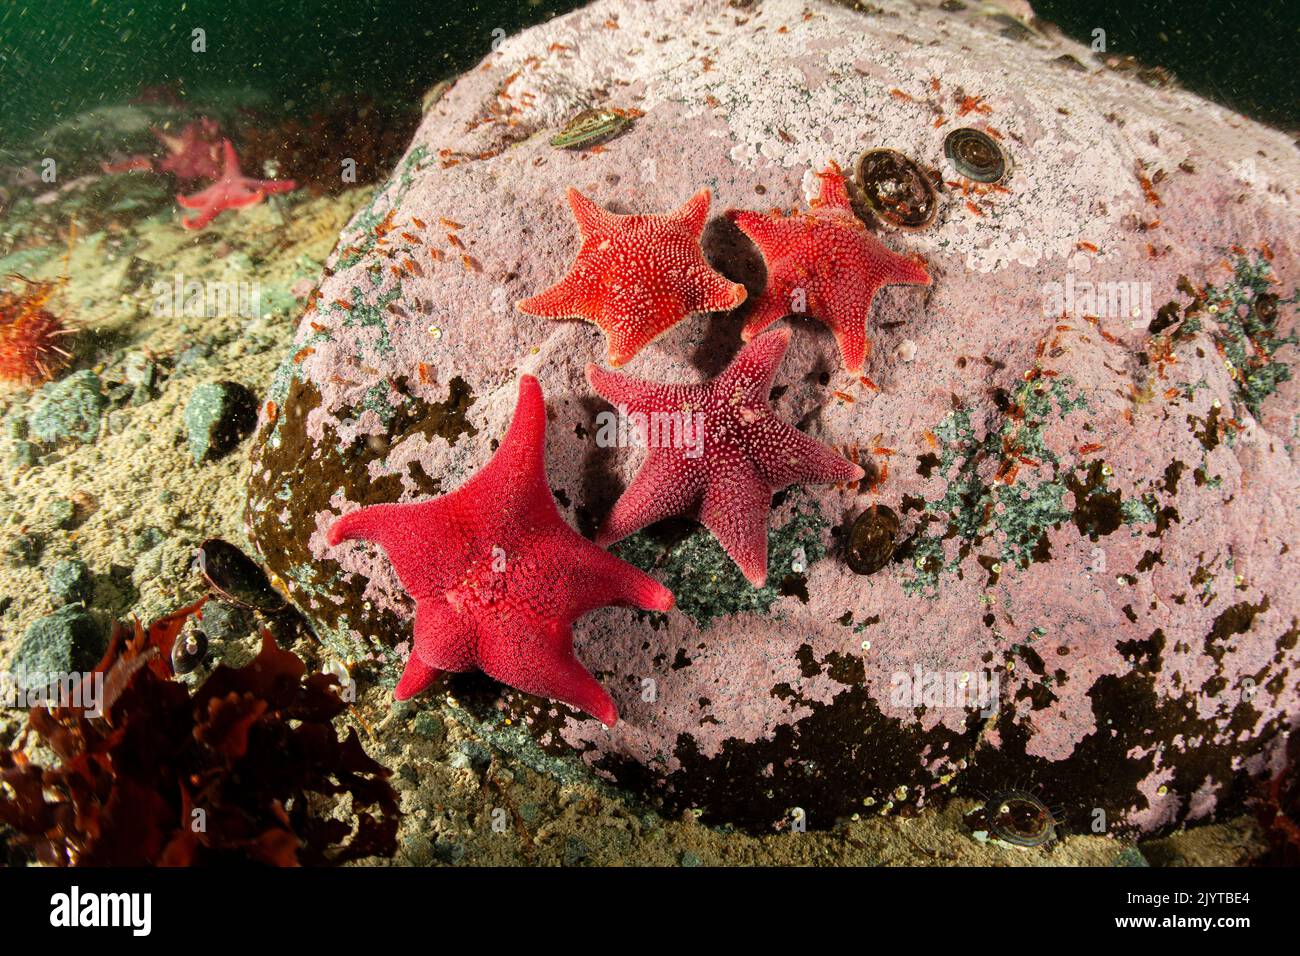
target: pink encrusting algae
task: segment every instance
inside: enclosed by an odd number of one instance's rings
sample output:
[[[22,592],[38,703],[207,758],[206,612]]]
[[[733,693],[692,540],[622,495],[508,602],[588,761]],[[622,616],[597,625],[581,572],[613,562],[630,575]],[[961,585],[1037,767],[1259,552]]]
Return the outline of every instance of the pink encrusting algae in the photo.
[[[1295,379],[1242,400],[1248,382],[1223,337],[1236,314],[1275,288],[1278,339],[1295,326],[1289,296],[1297,270],[1296,153],[1286,137],[1176,88],[1155,90],[1109,69],[1061,70],[1059,56],[1092,62],[1086,49],[1057,36],[1026,44],[996,77],[971,65],[1009,44],[979,18],[881,0],[898,18],[778,0],[739,13],[723,0],[666,0],[652,9],[601,0],[507,41],[430,108],[404,162],[347,229],[273,385],[253,454],[248,513],[250,536],[331,647],[393,673],[411,611],[386,557],[374,550],[332,548],[326,529],[343,512],[384,501],[417,501],[458,486],[490,458],[513,401],[515,374],[536,374],[550,399],[549,480],[567,520],[592,535],[636,474],[638,455],[601,446],[586,366],[607,356],[608,344],[592,326],[520,315],[509,304],[545,291],[572,262],[573,226],[555,200],[569,185],[617,210],[675,209],[688,189],[708,186],[721,208],[809,208],[825,183],[815,173],[875,145],[894,146],[952,181],[930,228],[881,236],[895,254],[924,257],[930,288],[878,290],[862,328],[875,344],[861,369],[881,390],[860,389],[832,335],[795,315],[782,377],[768,393],[772,414],[854,456],[869,475],[851,488],[812,483],[776,497],[769,520],[767,586],[754,589],[707,530],[649,527],[614,548],[674,591],[677,611],[648,619],[627,608],[589,615],[574,626],[576,656],[603,683],[623,718],[611,730],[561,705],[508,691],[492,702],[550,746],[576,750],[601,774],[653,788],[669,808],[701,807],[709,818],[769,827],[799,805],[814,826],[967,790],[1031,786],[1085,827],[1092,808],[1105,807],[1112,828],[1159,829],[1243,808],[1242,774],[1278,770],[1280,733],[1296,721],[1300,572]],[[738,352],[744,311],[668,325],[634,360],[643,381],[705,383]],[[944,165],[945,127],[973,99],[963,122],[993,129],[1015,163],[999,189],[962,181]],[[554,150],[547,135],[585,107],[597,88],[644,115],[598,153]],[[703,224],[700,250],[709,266],[761,299],[765,265],[750,240],[724,219]],[[894,559],[866,577],[841,560],[854,517],[878,503],[899,515]],[[1111,307],[1119,283],[1143,285],[1161,317],[1143,312],[1143,294]],[[419,256],[423,275],[386,268],[403,255]],[[669,36],[655,25],[667,15],[684,26]],[[982,679],[993,699],[971,702]]]

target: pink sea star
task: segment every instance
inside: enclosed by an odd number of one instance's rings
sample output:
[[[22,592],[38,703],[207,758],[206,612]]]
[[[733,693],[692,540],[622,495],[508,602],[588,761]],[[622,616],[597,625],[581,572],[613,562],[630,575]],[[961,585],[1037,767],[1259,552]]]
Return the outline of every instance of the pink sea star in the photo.
[[[517,308],[525,313],[552,318],[581,318],[595,323],[607,336],[609,365],[618,367],[630,360],[644,346],[691,313],[732,309],[745,300],[746,290],[713,270],[703,256],[699,241],[707,219],[711,195],[707,188],[699,191],[679,209],[667,215],[618,215],[603,209],[571,187],[566,194],[581,235],[581,248],[568,273],[559,283],[536,296],[517,302]]]
[[[545,408],[539,383],[532,376],[523,376],[514,418],[495,455],[467,483],[448,495],[416,503],[375,505],[344,514],[328,529],[329,544],[355,539],[374,541],[384,548],[406,590],[416,599],[413,649],[394,695],[402,701],[426,689],[442,671],[479,670],[521,691],[567,702],[612,726],[618,713],[609,695],[573,655],[571,622],[606,604],[665,611],[673,607],[673,594],[656,581],[577,534],[561,519],[548,485],[544,466]]]
[[[259,202],[268,194],[287,192],[297,188],[294,180],[259,180],[242,176],[237,155],[229,138],[222,142],[223,158],[223,170],[218,180],[199,192],[188,196],[178,194],[177,201],[181,206],[199,211],[195,217],[181,220],[186,229],[201,229],[226,209],[245,207]]]
[[[215,180],[221,176],[221,151],[223,142],[220,136],[220,126],[216,121],[206,117],[201,117],[187,124],[178,136],[154,129],[153,133],[166,149],[168,155],[157,162],[157,171],[172,174],[181,180]]]
[[[597,543],[606,546],[656,521],[678,514],[698,518],[714,535],[755,587],[765,584],[767,567],[767,526],[773,492],[795,483],[857,481],[864,471],[777,417],[769,405],[769,391],[790,339],[790,329],[778,329],[752,340],[717,378],[701,385],[663,384],[641,381],[588,364],[587,379],[599,394],[628,413],[640,413],[664,435],[664,416],[678,416],[679,432],[703,426],[686,441],[652,443],[648,455],[635,478],[617,502],[597,535]]]
[[[766,287],[754,304],[741,335],[747,342],[775,321],[793,313],[805,312],[824,322],[834,333],[846,370],[860,375],[871,346],[865,332],[872,302],[879,287],[890,284],[930,285],[931,279],[924,266],[883,246],[853,213],[843,175],[835,165],[821,173],[821,192],[809,211],[787,215],[728,209],[727,216],[760,247],[768,272]]]

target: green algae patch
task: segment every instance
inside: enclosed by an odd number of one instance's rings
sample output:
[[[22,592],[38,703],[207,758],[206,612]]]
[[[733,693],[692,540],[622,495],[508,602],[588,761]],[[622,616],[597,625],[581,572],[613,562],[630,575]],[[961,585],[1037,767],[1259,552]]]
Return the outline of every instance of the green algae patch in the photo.
[[[698,526],[680,539],[667,542],[652,529],[636,533],[614,547],[614,553],[635,566],[653,574],[674,593],[677,609],[705,628],[717,617],[751,611],[767,613],[775,603],[792,590],[790,578],[800,578],[811,564],[824,556],[823,533],[829,524],[811,500],[797,500],[791,520],[768,533],[768,583],[762,588],[754,588],[708,530]]]
[[[390,223],[390,218],[401,205],[415,180],[415,176],[432,162],[426,146],[420,145],[411,150],[394,176],[372,196],[370,202],[355,218],[345,233],[362,232],[360,238],[354,243],[345,247],[335,265],[337,271],[348,269],[365,259],[376,247],[386,223]]]
[[[1086,399],[1075,391],[1072,379],[1036,379],[1022,383],[1011,397],[1002,420],[979,439],[967,409],[953,411],[932,429],[940,444],[939,472],[950,476],[944,495],[939,500],[925,502],[924,513],[931,519],[924,524],[943,523],[943,534],[920,531],[907,542],[902,555],[910,561],[914,575],[902,585],[908,594],[936,595],[943,573],[954,570],[971,549],[996,532],[1002,532],[998,560],[1023,566],[1046,556],[1046,531],[1071,517],[1063,502],[1068,487],[1059,474],[1056,455],[1044,444],[1044,431],[1055,420],[1087,407]],[[949,563],[945,556],[942,540],[954,536],[962,543],[957,558]],[[1050,468],[1053,478],[1036,481],[1034,476]],[[1006,480],[1014,471],[1026,476],[1013,483]]]
[[[1284,346],[1297,346],[1296,331],[1281,337],[1278,333],[1278,321],[1285,305],[1295,306],[1300,300],[1300,290],[1294,290],[1289,298],[1283,299],[1276,294],[1271,265],[1261,254],[1252,256],[1235,255],[1231,262],[1234,278],[1222,286],[1206,286],[1207,309],[1214,315],[1218,325],[1213,337],[1232,373],[1238,400],[1257,418],[1261,415],[1263,402],[1293,375],[1290,366],[1276,356]]]
[[[1257,252],[1232,251],[1228,261],[1233,276],[1221,285],[1208,284],[1199,292],[1187,281],[1180,282],[1180,290],[1193,298],[1185,308],[1183,321],[1168,334],[1175,343],[1206,330],[1206,319],[1210,321],[1208,332],[1233,379],[1236,401],[1257,418],[1261,415],[1264,401],[1293,376],[1292,368],[1278,353],[1285,347],[1300,344],[1295,329],[1286,335],[1279,334],[1279,321],[1289,305],[1292,312],[1300,301],[1300,289],[1294,289],[1289,297],[1283,298],[1277,292],[1277,281],[1268,257]]]
[[[386,428],[390,427],[396,415],[396,411],[389,398],[390,387],[387,382],[382,382],[368,388],[359,402],[353,406],[352,414],[358,418],[367,411],[372,411],[378,416],[382,424]]]
[[[908,564],[912,576],[902,582],[905,593],[934,597],[946,572],[954,571],[974,549],[991,539],[997,542],[996,554],[979,556],[994,584],[1006,566],[1023,567],[1051,558],[1047,531],[1072,519],[1080,534],[1094,541],[1123,527],[1155,519],[1154,498],[1125,500],[1120,492],[1109,487],[1110,468],[1098,459],[1063,467],[1057,455],[1044,443],[1048,426],[1088,406],[1071,379],[1034,377],[1020,384],[1006,404],[1002,417],[979,438],[968,409],[952,411],[931,430],[940,444],[937,468],[949,478],[942,498],[923,503],[921,527],[899,548],[899,558]],[[958,554],[950,561],[946,556],[943,542],[951,537],[958,541]],[[1074,508],[1065,507],[1066,492],[1073,493]]]

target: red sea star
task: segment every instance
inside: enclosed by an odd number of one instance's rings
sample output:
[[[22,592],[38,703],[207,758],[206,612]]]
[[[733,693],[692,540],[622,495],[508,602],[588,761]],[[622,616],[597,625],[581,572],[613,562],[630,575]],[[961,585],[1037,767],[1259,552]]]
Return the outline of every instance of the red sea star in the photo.
[[[577,534],[561,519],[548,485],[544,466],[545,408],[538,380],[523,376],[513,421],[493,458],[467,482],[451,494],[416,503],[375,505],[347,513],[332,524],[327,537],[332,546],[349,539],[373,540],[385,550],[405,589],[416,599],[413,649],[394,695],[402,701],[429,687],[440,671],[478,670],[521,691],[566,702],[612,726],[618,713],[609,695],[573,655],[571,622],[587,612],[606,605],[623,605],[664,612],[673,606],[673,594],[656,581]]]
[[[705,260],[699,242],[709,213],[710,191],[702,188],[681,208],[668,215],[620,215],[604,210],[571,187],[567,194],[583,243],[567,275],[556,285],[538,295],[518,302],[516,308],[528,314],[552,318],[581,318],[595,323],[607,336],[609,365],[619,367],[635,356],[640,349],[691,313],[730,310],[745,300],[746,289],[714,271]]]
[[[159,171],[174,174],[179,180],[219,179],[221,172],[221,156],[222,142],[219,138],[220,128],[217,122],[206,117],[201,117],[185,125],[179,135],[173,135],[154,129],[153,133],[167,150],[168,155],[156,164]]]
[[[931,280],[924,266],[885,248],[853,213],[843,175],[834,164],[821,174],[821,193],[808,212],[783,215],[728,209],[727,216],[758,245],[767,266],[767,285],[754,305],[741,335],[747,342],[773,322],[793,313],[807,312],[828,325],[835,335],[845,366],[850,373],[861,374],[870,346],[865,329],[873,298],[880,287],[890,284],[930,285]]]
[[[656,521],[679,514],[694,517],[706,525],[756,588],[765,584],[767,565],[767,524],[773,493],[794,483],[857,481],[864,471],[775,416],[769,404],[769,391],[790,339],[790,329],[780,329],[760,336],[746,346],[717,378],[701,385],[663,384],[642,381],[587,365],[587,378],[598,394],[620,408],[620,414],[640,413],[649,427],[650,451],[638,474],[617,502],[597,536],[597,543],[606,546]],[[664,441],[675,427],[679,439]]]
[[[182,225],[188,229],[201,229],[226,209],[245,207],[260,202],[266,195],[290,191],[296,188],[294,180],[261,180],[249,178],[242,175],[235,150],[229,139],[222,141],[224,167],[221,177],[205,189],[190,196],[178,195],[177,200],[181,206],[199,211],[198,215],[190,219],[182,219]]]

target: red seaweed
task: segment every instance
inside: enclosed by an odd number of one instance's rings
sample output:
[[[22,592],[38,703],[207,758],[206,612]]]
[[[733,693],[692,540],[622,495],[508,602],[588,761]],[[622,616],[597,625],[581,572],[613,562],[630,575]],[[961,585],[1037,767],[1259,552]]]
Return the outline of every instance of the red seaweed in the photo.
[[[240,669],[221,664],[193,691],[171,675],[169,647],[201,601],[150,624],[115,625],[108,651],[94,673],[103,675],[102,717],[71,707],[33,708],[17,748],[0,748],[0,831],[11,845],[10,854],[25,852],[44,865],[90,866],[259,864],[276,865],[330,865],[395,853],[399,808],[388,770],[364,753],[354,728],[341,740],[332,721],[346,709],[334,676],[309,672],[300,657],[279,647],[268,630],[257,658]],[[30,761],[27,744],[32,735],[59,758],[57,767],[42,767]],[[332,817],[332,802],[349,794],[356,824]]]

